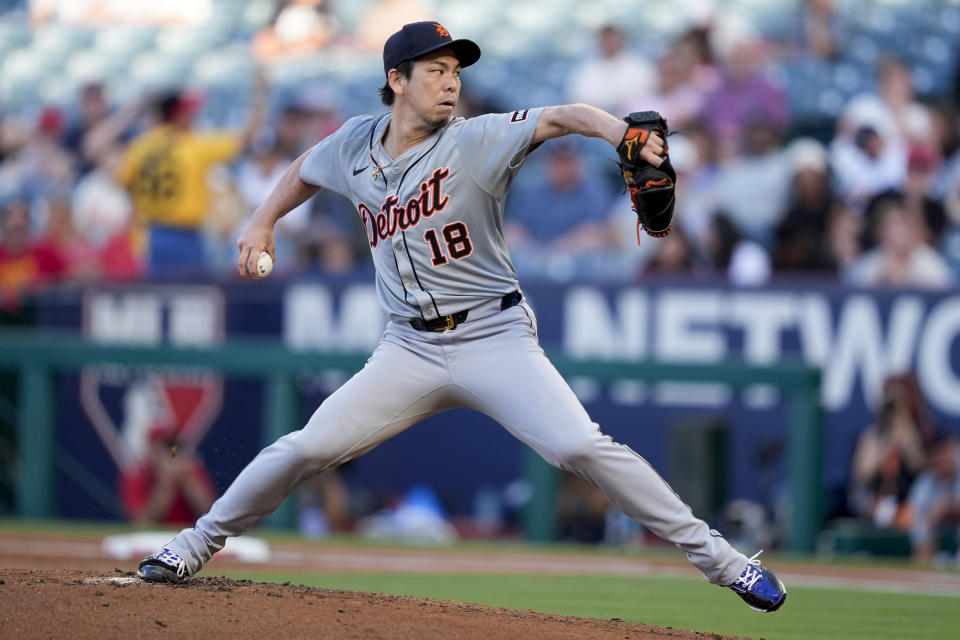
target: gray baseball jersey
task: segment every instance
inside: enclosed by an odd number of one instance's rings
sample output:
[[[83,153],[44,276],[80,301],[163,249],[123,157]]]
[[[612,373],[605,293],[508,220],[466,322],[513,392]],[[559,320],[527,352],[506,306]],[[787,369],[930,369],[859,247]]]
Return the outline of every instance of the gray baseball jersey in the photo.
[[[469,119],[457,118],[396,159],[389,158],[381,143],[390,115],[355,117],[314,147],[300,169],[302,181],[334,191],[352,200],[366,229],[377,276],[376,285],[381,306],[391,320],[418,318],[428,320],[468,309],[518,289],[518,281],[503,238],[503,203],[510,183],[527,156],[541,109],[528,109],[505,114],[491,114]]]

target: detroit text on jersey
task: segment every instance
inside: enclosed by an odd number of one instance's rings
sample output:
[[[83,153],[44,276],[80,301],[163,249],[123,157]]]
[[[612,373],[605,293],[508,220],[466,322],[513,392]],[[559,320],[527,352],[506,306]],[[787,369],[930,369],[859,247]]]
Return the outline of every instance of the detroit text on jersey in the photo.
[[[442,194],[443,181],[450,175],[450,168],[439,168],[434,170],[431,177],[419,185],[420,197],[409,199],[404,206],[396,206],[399,202],[398,196],[391,194],[386,197],[378,213],[374,214],[364,202],[358,204],[358,210],[365,227],[369,220],[370,236],[370,245],[373,249],[383,240],[392,237],[398,229],[404,230],[416,226],[422,218],[429,218],[435,213],[443,210],[450,199],[449,195]]]

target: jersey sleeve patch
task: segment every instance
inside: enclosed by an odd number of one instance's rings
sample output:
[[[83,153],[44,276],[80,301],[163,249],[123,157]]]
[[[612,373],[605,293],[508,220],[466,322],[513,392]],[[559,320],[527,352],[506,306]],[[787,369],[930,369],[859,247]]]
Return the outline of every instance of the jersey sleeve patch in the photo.
[[[524,109],[512,112],[510,119],[510,123],[518,123],[526,121],[528,116],[529,109]]]

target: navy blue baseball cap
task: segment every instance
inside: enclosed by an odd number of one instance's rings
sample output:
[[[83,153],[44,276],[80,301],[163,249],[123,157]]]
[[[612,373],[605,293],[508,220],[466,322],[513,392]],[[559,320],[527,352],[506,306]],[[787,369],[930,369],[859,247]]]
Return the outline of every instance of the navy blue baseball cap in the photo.
[[[479,46],[471,40],[465,39],[453,40],[448,31],[440,23],[430,21],[405,24],[402,29],[389,37],[384,46],[383,57],[385,74],[406,60],[411,60],[446,46],[453,49],[462,69],[473,64],[480,58],[481,52]]]

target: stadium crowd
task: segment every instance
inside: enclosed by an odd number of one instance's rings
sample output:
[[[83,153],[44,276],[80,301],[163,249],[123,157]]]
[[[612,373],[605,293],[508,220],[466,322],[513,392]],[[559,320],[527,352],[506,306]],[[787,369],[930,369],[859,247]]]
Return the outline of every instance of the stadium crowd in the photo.
[[[627,199],[622,195],[611,149],[559,141],[536,153],[508,204],[506,232],[520,275],[561,281],[574,278],[625,282],[662,278],[723,278],[745,287],[800,274],[857,287],[950,288],[960,275],[960,139],[957,103],[960,75],[947,92],[919,96],[912,68],[892,51],[876,56],[875,80],[843,104],[838,117],[814,127],[796,119],[796,111],[774,70],[791,61],[837,59],[848,44],[845,19],[828,0],[807,0],[766,31],[710,13],[670,36],[653,56],[639,51],[630,36],[611,24],[597,30],[593,49],[572,58],[558,93],[566,100],[593,103],[618,114],[647,109],[661,110],[677,133],[670,138],[672,161],[679,174],[678,208],[673,233],[662,241],[637,239]],[[228,276],[234,266],[233,243],[240,226],[294,158],[336,128],[350,114],[323,82],[305,83],[294,92],[272,91],[269,79],[284,63],[336,43],[368,52],[384,31],[430,12],[430,4],[383,0],[397,24],[382,25],[385,13],[371,10],[347,33],[327,3],[314,0],[275,2],[273,17],[245,41],[260,69],[251,85],[247,122],[237,129],[204,116],[204,96],[186,87],[116,102],[98,79],[85,82],[67,104],[48,104],[34,110],[4,110],[0,94],[0,296],[5,307],[15,307],[22,292],[54,283]],[[280,226],[279,270],[343,273],[367,267],[364,232],[349,202],[323,194],[285,217]],[[465,74],[461,116],[514,108],[471,86],[472,74],[484,74],[483,65]]]

